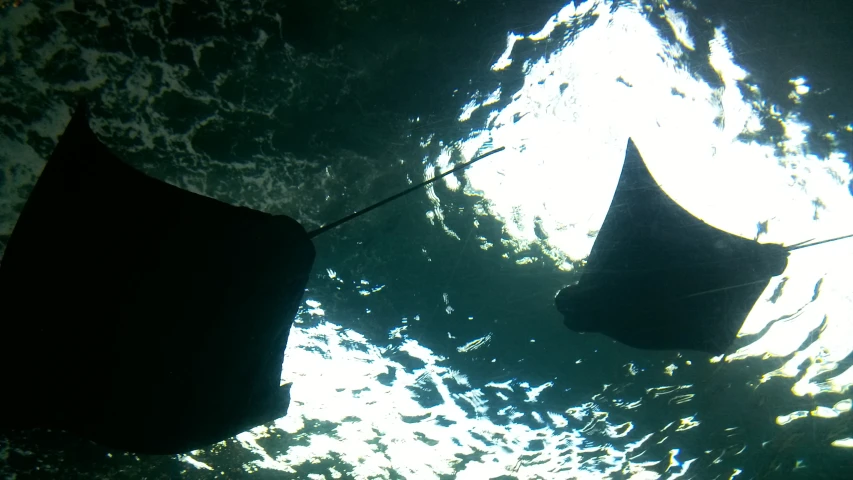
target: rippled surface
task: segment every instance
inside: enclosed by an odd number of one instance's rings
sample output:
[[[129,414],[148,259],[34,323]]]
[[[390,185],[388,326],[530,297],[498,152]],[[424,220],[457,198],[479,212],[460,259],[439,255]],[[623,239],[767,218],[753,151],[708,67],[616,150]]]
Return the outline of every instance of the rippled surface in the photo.
[[[2,444],[0,472],[34,477],[170,478],[238,478],[264,474],[288,478],[799,478],[838,474],[849,459],[853,334],[853,246],[841,242],[793,252],[785,275],[773,280],[742,328],[736,349],[719,359],[686,352],[642,352],[563,328],[552,295],[581,269],[609,206],[629,135],[636,142],[657,182],[680,204],[715,227],[761,241],[787,244],[845,234],[853,214],[850,170],[846,103],[808,103],[838,86],[808,80],[812,72],[791,67],[792,77],[773,81],[739,63],[735,39],[719,20],[706,25],[701,8],[597,2],[519,13],[517,6],[503,12],[462,2],[411,7],[415,16],[384,4],[341,3],[319,19],[263,3],[134,4],[112,9],[79,2],[48,7],[28,2],[4,9],[0,88],[10,113],[1,120],[0,241],[5,242],[26,196],[65,123],[75,92],[95,95],[94,126],[109,145],[146,173],[229,202],[292,216],[308,225],[321,224],[473,155],[480,147],[503,145],[508,150],[403,202],[318,241],[318,260],[286,352],[283,381],[293,382],[289,415],[211,448],[172,458],[134,457],[43,432],[10,435]],[[348,27],[334,34],[321,27],[329,23]],[[825,106],[816,124],[814,106]]]

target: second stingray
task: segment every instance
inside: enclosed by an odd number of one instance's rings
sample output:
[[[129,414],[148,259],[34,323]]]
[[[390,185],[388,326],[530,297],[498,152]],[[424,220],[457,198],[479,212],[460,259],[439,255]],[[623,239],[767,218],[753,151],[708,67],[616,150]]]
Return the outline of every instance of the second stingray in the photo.
[[[90,129],[86,106],[81,102],[50,157],[16,223],[0,267],[0,361],[4,366],[4,408],[0,409],[0,430],[60,429],[111,448],[146,454],[174,454],[201,448],[285,415],[290,402],[289,385],[280,383],[289,331],[303,297],[315,256],[314,237],[504,148],[497,148],[354,214],[308,233],[295,219],[230,205],[176,187],[137,171],[113,154]]]
[[[790,251],[853,236],[849,235],[828,240],[794,245],[764,244],[719,230],[697,218],[673,201],[653,179],[633,141],[629,140],[621,175],[610,207],[578,283],[561,289],[554,300],[569,329],[579,332],[599,332],[634,348],[661,350],[692,350],[720,354],[729,348],[754,305],[773,277],[784,273]]]

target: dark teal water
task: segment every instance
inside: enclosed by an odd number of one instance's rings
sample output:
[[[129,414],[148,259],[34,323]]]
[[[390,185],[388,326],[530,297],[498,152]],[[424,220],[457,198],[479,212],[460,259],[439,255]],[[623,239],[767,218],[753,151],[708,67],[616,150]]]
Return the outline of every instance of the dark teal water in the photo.
[[[451,144],[485,129],[490,109],[479,109],[465,124],[457,121],[461,108],[472,98],[482,100],[499,86],[505,94],[491,108],[505,107],[525,80],[524,61],[549,57],[583,32],[595,15],[556,29],[543,42],[521,41],[514,47],[512,67],[501,71],[489,70],[506,47],[506,33],[534,34],[564,5],[560,2],[487,1],[318,1],[299,6],[251,0],[240,2],[118,2],[105,7],[97,2],[26,2],[0,10],[0,166],[0,247],[7,242],[17,217],[78,96],[90,98],[95,132],[122,158],[148,174],[227,202],[294,217],[308,227],[319,226],[423,178],[424,157],[436,158],[440,142]],[[525,415],[515,419],[459,401],[469,418],[484,416],[497,425],[543,426],[532,413],[562,412],[582,405],[587,413],[559,431],[581,432],[580,446],[564,445],[555,459],[542,440],[530,441],[510,464],[545,462],[581,464],[589,478],[632,478],[627,459],[638,455],[627,447],[651,432],[636,462],[658,462],[645,468],[665,478],[735,478],[843,478],[853,462],[849,449],[829,448],[827,440],[853,435],[849,413],[830,422],[810,417],[781,428],[775,417],[848,398],[834,393],[826,402],[790,394],[795,378],[758,386],[757,377],[781,365],[786,358],[711,365],[703,355],[629,350],[602,338],[574,335],[563,327],[553,305],[553,293],[574,278],[544,259],[520,267],[517,254],[502,244],[502,222],[473,213],[480,199],[437,185],[447,226],[460,236],[456,240],[428,222],[423,214],[434,207],[425,194],[411,196],[317,241],[318,258],[306,298],[318,300],[337,324],[360,333],[408,372],[424,366],[399,350],[404,342],[388,333],[409,318],[406,336],[429,348],[476,386],[513,380],[533,387],[553,382],[533,403],[518,385],[502,403]],[[853,121],[853,96],[846,90],[853,67],[853,39],[845,26],[843,2],[703,2],[673,2],[669,8],[685,12],[699,48],[685,58],[698,78],[718,85],[702,47],[723,24],[738,62],[762,88],[762,99],[784,110],[797,109],[811,126],[808,147],[820,156],[835,148],[853,159],[853,134],[844,128]],[[10,478],[305,478],[310,474],[359,478],[351,461],[333,453],[298,465],[296,473],[245,467],[260,457],[236,442],[193,456],[213,469],[198,469],[174,457],[140,457],[106,450],[55,432],[14,432],[0,435],[0,473]],[[259,444],[272,456],[309,444],[311,436],[333,434],[337,424],[318,421],[293,434],[282,431]],[[807,74],[814,90],[823,92],[796,106],[788,97],[790,76]],[[451,473],[422,477],[395,470],[395,453],[386,451],[390,467],[376,478],[455,478]],[[671,42],[674,38],[653,1],[644,15]],[[492,332],[489,347],[463,354],[457,346]],[[380,294],[361,295],[355,282],[362,277],[385,287]],[[456,473],[485,456],[477,450],[457,455]],[[414,393],[424,408],[442,402],[435,388]],[[566,470],[530,477],[508,470],[504,478],[577,478]],[[664,373],[664,366],[692,362],[677,379]],[[765,143],[777,140],[779,127],[767,118]],[[678,432],[678,420],[694,417],[700,425]],[[680,461],[695,459],[688,467],[667,465],[674,448]],[[304,312],[301,325],[306,329],[322,321]],[[624,436],[610,428],[629,422],[633,429]],[[615,2],[599,9],[631,8],[632,2]],[[483,251],[476,237],[485,237],[496,247]],[[589,421],[595,411],[607,411],[606,421]],[[449,293],[454,312],[445,311],[444,293]],[[825,140],[830,131],[838,136],[834,147]],[[486,445],[500,445],[501,438],[482,439]],[[329,278],[329,268],[348,283]],[[629,454],[611,456],[609,447]],[[458,384],[457,396],[471,390]]]

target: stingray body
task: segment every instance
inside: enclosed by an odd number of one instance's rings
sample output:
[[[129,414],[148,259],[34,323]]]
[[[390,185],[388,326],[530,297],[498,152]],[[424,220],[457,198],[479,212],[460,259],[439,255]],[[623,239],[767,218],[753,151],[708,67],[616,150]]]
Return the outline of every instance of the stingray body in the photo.
[[[6,370],[2,425],[23,427],[42,426],[69,430],[106,445],[140,453],[173,453],[211,444],[285,414],[289,401],[288,386],[279,386],[284,349],[316,253],[306,231],[293,219],[236,207],[174,187],[138,172],[110,153],[89,128],[84,109],[79,107],[51,156],[17,222],[0,268],[0,293],[4,317],[0,350]]]
[[[688,212],[667,196],[652,177],[633,142],[629,140],[626,156],[613,200],[577,285],[564,288],[556,295],[556,304],[568,327],[579,332],[600,332],[626,345],[644,349],[696,350],[716,354],[724,352],[734,340],[746,317],[772,277],[783,273],[787,265],[789,249],[779,244],[763,244],[722,231],[705,223]]]
[[[236,207],[174,187],[135,170],[113,155],[90,130],[84,104],[75,112],[22,211],[0,265],[0,303],[3,312],[0,357],[4,371],[0,428],[60,428],[110,447],[138,453],[163,454],[185,452],[220,441],[285,415],[289,404],[289,385],[281,385],[282,362],[290,328],[300,304],[316,254],[311,237],[371,209],[376,205],[310,233],[293,219]],[[499,148],[435,177],[439,179],[503,148]]]

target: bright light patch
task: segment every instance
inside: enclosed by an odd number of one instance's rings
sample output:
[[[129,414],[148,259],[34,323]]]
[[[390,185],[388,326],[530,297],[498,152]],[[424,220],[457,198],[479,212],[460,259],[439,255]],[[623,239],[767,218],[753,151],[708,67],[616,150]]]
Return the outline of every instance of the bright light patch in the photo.
[[[680,41],[671,45],[633,7],[610,10],[609,3],[584,2],[583,12],[568,6],[525,42],[547,37],[559,23],[598,16],[564,48],[544,58],[528,60],[526,80],[517,92],[505,92],[512,100],[494,115],[493,126],[462,143],[462,149],[475,150],[488,142],[508,148],[500,156],[466,172],[471,190],[483,193],[489,213],[504,223],[505,244],[514,248],[516,256],[508,259],[523,264],[534,244],[561,269],[588,256],[612,200],[629,137],[634,140],[656,181],[670,197],[696,216],[719,229],[748,238],[756,237],[759,223],[767,226],[759,241],[790,245],[811,239],[825,239],[850,233],[853,201],[848,189],[853,173],[840,151],[822,159],[806,152],[809,125],[771,105],[765,109],[783,126],[787,138],[777,146],[745,141],[743,135],[762,131],[760,104],[745,100],[740,88],[749,73],[736,64],[723,28],[717,28],[709,45],[709,63],[723,81],[721,88],[713,88],[687,70],[680,60],[692,44],[678,14],[668,14],[667,19]],[[723,358],[728,362],[754,357],[787,357],[791,360],[763,377],[762,382],[778,376],[792,378],[803,375],[792,393],[809,395],[849,388],[851,374],[841,371],[842,381],[823,375],[853,353],[853,250],[850,239],[792,252],[784,276],[788,279],[780,297],[769,301],[782,278],[774,279],[745,321],[739,336],[749,338],[750,344]],[[809,93],[808,79],[797,77],[791,80],[792,93],[801,96]],[[817,282],[821,281],[820,295],[813,299]],[[547,238],[536,236],[537,225]],[[760,97],[760,86],[749,86]]]
[[[830,445],[834,447],[845,448],[853,448],[853,438],[847,437],[849,438],[845,438],[833,441]]]

